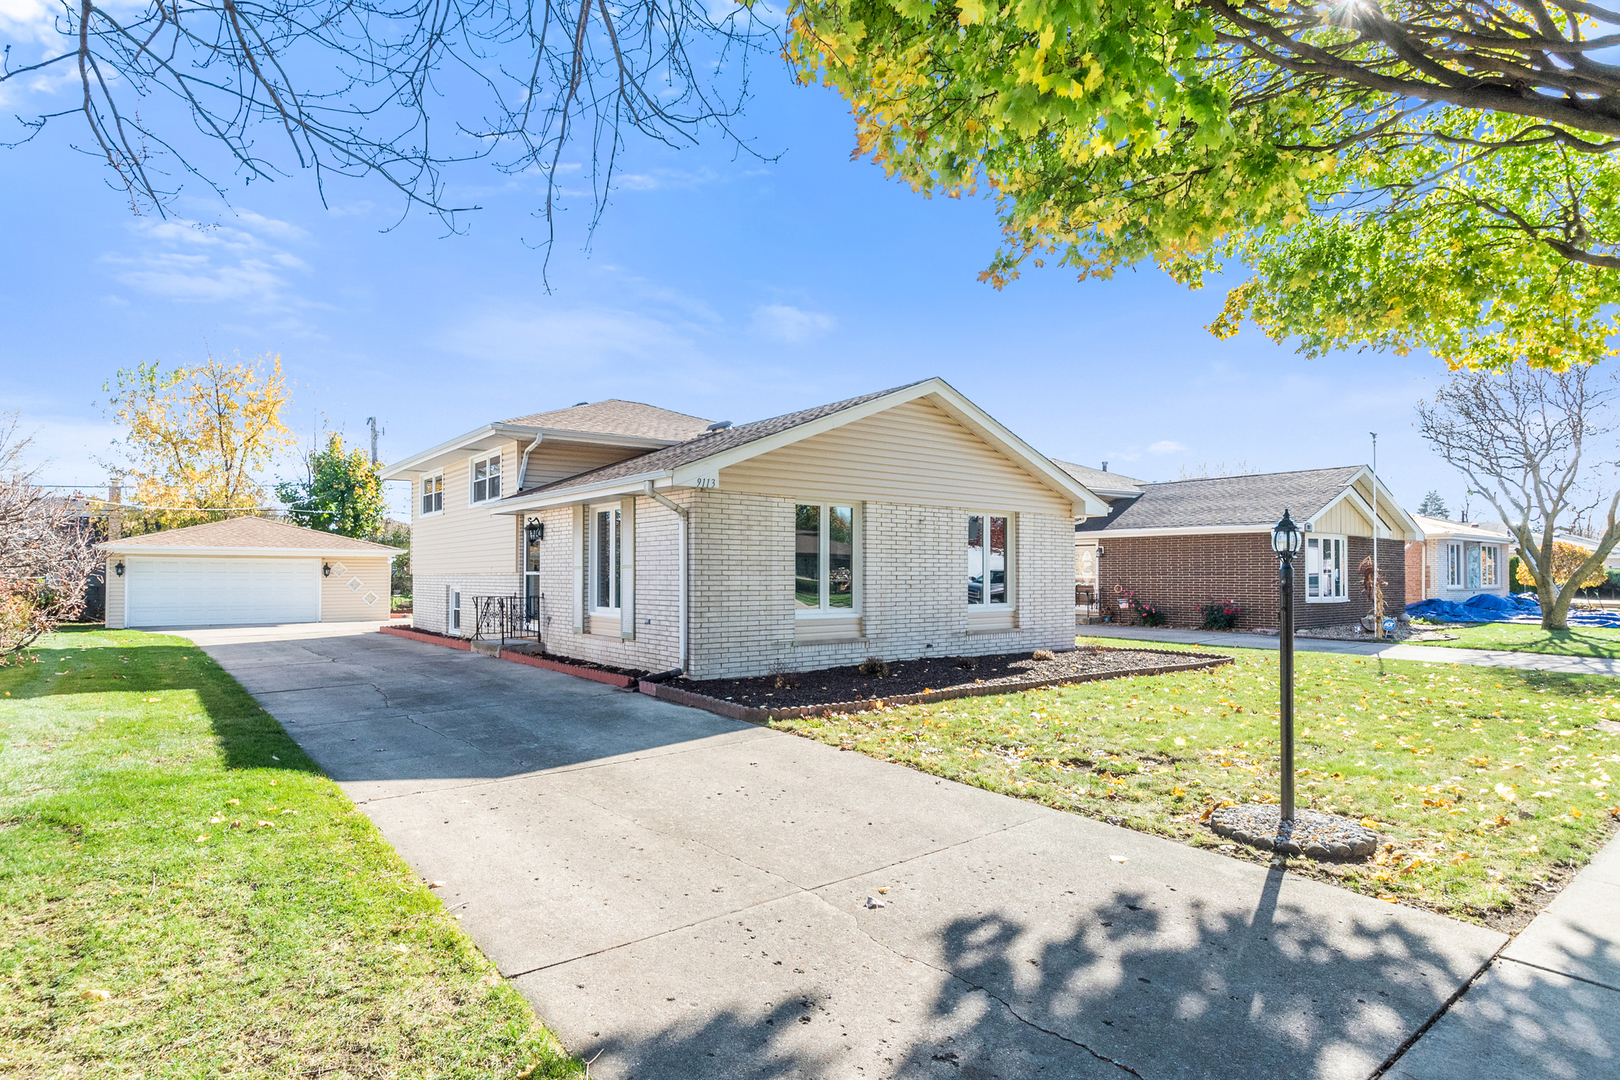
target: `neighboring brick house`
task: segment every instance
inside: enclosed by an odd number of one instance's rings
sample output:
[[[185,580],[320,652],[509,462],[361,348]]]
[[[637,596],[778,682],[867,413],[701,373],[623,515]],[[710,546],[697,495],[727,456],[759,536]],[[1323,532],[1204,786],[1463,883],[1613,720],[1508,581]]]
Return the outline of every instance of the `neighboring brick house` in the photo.
[[[492,424],[389,467],[386,478],[411,480],[416,491],[412,551],[416,624],[424,629],[471,636],[480,596],[521,597],[527,626],[553,654],[655,672],[681,667],[696,679],[811,670],[877,657],[891,659],[1073,646],[1073,521],[1108,510],[1099,498],[942,381],[932,380],[736,427],[632,402],[604,401]]]
[[[1055,463],[1104,501],[1110,512],[1121,511],[1141,494],[1146,482],[1109,471],[1107,462],[1103,462],[1101,470],[1053,458]],[[1097,587],[1097,540],[1094,533],[1088,532],[1076,535],[1075,554],[1075,582],[1077,586]],[[1077,606],[1080,599],[1077,589]]]
[[[1510,558],[1516,549],[1516,543],[1506,527],[1496,522],[1478,523],[1457,522],[1416,515],[1415,520],[1423,536],[1407,548],[1406,603],[1415,603],[1427,599],[1442,599],[1460,602],[1480,593],[1504,595],[1511,591],[1508,578]]]
[[[1211,600],[1234,601],[1241,609],[1239,629],[1277,626],[1278,562],[1270,547],[1270,530],[1286,509],[1306,531],[1305,548],[1296,562],[1295,627],[1306,629],[1355,623],[1372,609],[1358,566],[1372,554],[1375,483],[1378,527],[1378,559],[1387,615],[1401,612],[1406,591],[1405,544],[1422,536],[1414,521],[1364,466],[1140,484],[1141,495],[1116,501],[1107,516],[1081,521],[1076,525],[1075,544],[1096,545],[1099,583],[1105,606],[1115,618],[1130,618],[1115,606],[1119,590],[1131,590],[1164,613],[1172,627],[1197,627],[1202,619],[1198,608]]]

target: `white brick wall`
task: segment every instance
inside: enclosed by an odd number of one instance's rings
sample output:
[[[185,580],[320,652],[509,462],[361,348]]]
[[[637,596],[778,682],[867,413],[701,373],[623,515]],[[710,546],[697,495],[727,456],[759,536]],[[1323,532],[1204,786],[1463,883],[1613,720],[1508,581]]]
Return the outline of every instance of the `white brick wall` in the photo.
[[[861,507],[862,639],[854,642],[794,644],[794,499],[714,490],[680,489],[671,496],[691,511],[691,659],[695,678],[737,677],[779,670],[804,671],[859,662],[870,655],[889,660],[1073,646],[1073,525],[1066,517],[1018,513],[1014,530],[1015,629],[968,633],[966,594],[966,509],[869,502]],[[653,500],[638,498],[636,506],[635,639],[623,641],[618,630],[592,634],[588,613],[583,634],[571,628],[575,537],[571,507],[542,510],[546,538],[540,543],[542,636],[548,652],[632,669],[663,670],[679,665],[678,518]],[[464,593],[463,633],[472,634],[472,594],[522,594],[522,574],[441,577],[415,579],[415,620],[422,628],[446,633],[445,595],[452,585]]]
[[[698,492],[694,507],[692,673],[695,678],[735,677],[779,670],[801,671],[853,663],[874,655],[887,660],[1073,646],[1073,524],[1065,517],[1017,514],[1014,572],[1016,629],[982,633],[967,632],[966,575],[966,510],[868,501],[862,508],[862,641],[795,646],[793,593],[794,499],[709,490]]]
[[[471,597],[475,595],[510,595],[522,592],[520,575],[413,575],[413,625],[425,630],[448,634],[459,633],[450,627],[448,615],[448,597],[452,589],[460,590],[462,603],[462,625],[459,635],[471,637],[474,629],[474,610]]]

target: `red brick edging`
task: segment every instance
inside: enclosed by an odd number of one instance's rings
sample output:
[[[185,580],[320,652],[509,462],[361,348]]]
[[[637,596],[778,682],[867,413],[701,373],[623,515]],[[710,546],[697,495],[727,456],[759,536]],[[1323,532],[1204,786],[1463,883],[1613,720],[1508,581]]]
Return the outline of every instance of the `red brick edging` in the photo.
[[[503,650],[500,654],[501,659],[529,666],[551,670],[622,688],[632,687],[637,682],[631,676],[589,668]]]
[[[673,703],[702,709],[730,719],[753,723],[810,716],[862,712],[889,706],[936,702],[966,697],[1005,694],[1069,684],[1135,676],[1156,675],[1210,669],[1234,662],[1231,656],[1170,653],[1166,655],[1189,658],[1182,662],[1013,683],[981,684],[842,703],[773,709],[745,706],[665,684],[642,682],[638,686],[642,693]]]
[[[407,628],[401,627],[386,626],[378,628],[380,633],[386,634],[420,642],[447,647],[461,651],[470,651],[471,645],[469,641],[449,638],[440,635],[423,633]]]
[[[498,658],[525,665],[555,671],[622,688],[632,687],[637,681],[630,676],[565,663],[519,653],[502,650],[498,653]],[[406,628],[385,626],[378,629],[381,633],[463,651],[471,651],[471,641],[421,632]]]

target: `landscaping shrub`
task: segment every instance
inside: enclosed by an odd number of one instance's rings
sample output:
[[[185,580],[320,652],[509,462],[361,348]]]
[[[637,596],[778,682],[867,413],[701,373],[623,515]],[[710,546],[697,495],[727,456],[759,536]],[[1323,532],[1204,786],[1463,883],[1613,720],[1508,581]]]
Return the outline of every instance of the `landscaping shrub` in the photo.
[[[1202,619],[1201,628],[1205,630],[1229,630],[1234,628],[1242,612],[1240,607],[1230,600],[1218,601],[1212,599],[1199,608]]]

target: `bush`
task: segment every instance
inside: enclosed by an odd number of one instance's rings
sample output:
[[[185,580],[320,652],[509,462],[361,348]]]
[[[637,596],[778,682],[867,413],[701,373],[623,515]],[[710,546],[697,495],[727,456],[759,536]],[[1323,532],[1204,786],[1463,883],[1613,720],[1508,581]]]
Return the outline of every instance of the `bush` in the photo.
[[[880,678],[888,675],[889,667],[886,662],[876,657],[869,657],[860,664],[858,670],[863,676]]]
[[[1205,630],[1229,630],[1235,627],[1242,612],[1240,607],[1231,601],[1216,601],[1212,599],[1198,609],[1202,617],[1201,628]]]
[[[1140,626],[1154,627],[1165,625],[1167,618],[1156,606],[1144,600],[1133,590],[1127,590],[1115,585],[1116,593],[1127,603],[1129,608],[1138,618]]]

